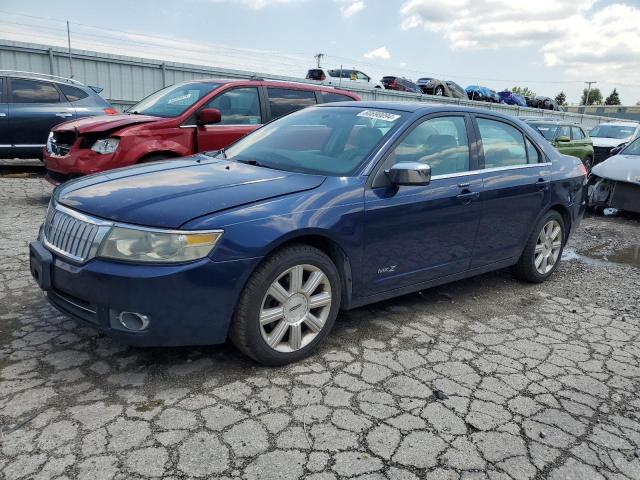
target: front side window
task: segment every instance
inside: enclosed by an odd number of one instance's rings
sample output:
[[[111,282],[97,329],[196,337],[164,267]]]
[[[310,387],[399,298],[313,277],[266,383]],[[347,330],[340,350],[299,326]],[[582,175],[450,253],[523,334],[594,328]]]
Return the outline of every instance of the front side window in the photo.
[[[585,135],[581,128],[577,127],[572,127],[572,139],[575,140],[581,140],[585,138]]]
[[[368,82],[370,79],[368,76],[361,72],[356,72],[356,78],[359,80]]]
[[[12,103],[60,103],[60,94],[53,84],[47,82],[21,79],[12,79],[10,83],[11,89],[10,95]]]
[[[222,121],[217,125],[256,125],[261,123],[261,116],[260,103],[258,89],[254,87],[248,87],[244,88],[237,88],[226,91],[217,96],[207,104],[204,108],[217,108],[221,113]]]
[[[126,111],[135,114],[141,114],[162,117],[176,117],[184,113],[187,109],[217,88],[220,84],[209,82],[189,82],[175,85],[162,89],[150,95]]]
[[[287,114],[306,107],[311,106],[316,104],[316,97],[314,91],[299,90],[282,88],[267,88],[272,119],[278,118]]]
[[[516,128],[506,123],[482,118],[478,118],[477,120],[482,142],[482,147],[484,154],[485,168],[494,168],[523,165],[527,165],[527,153],[523,134]]]
[[[417,162],[429,165],[433,176],[464,172],[469,170],[469,148],[464,117],[440,117],[424,121],[412,130],[394,150],[391,155],[393,158],[389,165],[401,162]]]
[[[640,139],[637,139],[630,144],[621,152],[619,153],[626,155],[633,155],[640,156]]]
[[[245,137],[228,148],[225,153],[229,159],[275,169],[296,172],[334,176],[348,176],[357,170],[377,145],[390,135],[401,124],[407,113],[385,109],[367,109],[360,107],[351,107],[329,106],[299,110],[268,124]]]

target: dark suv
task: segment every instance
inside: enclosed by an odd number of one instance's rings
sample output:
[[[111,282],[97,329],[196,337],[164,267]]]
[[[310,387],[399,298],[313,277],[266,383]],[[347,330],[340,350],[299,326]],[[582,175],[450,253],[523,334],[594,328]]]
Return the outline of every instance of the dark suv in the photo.
[[[50,130],[57,124],[79,118],[105,114],[113,115],[118,112],[98,94],[102,90],[97,87],[88,87],[75,80],[36,73],[0,70],[0,158],[40,158]]]
[[[380,80],[385,89],[407,92],[416,93],[421,93],[421,90],[415,83],[408,79],[402,77],[390,76],[385,76]]]

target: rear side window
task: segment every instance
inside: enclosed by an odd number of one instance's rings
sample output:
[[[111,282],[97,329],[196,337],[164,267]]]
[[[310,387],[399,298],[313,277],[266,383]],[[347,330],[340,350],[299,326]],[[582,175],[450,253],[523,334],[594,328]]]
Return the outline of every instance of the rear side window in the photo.
[[[53,84],[46,82],[33,80],[19,79],[12,79],[10,83],[10,94],[11,102],[16,103],[60,103],[60,94]]]
[[[322,81],[326,79],[324,72],[320,69],[312,69],[308,71],[306,78],[309,79],[318,81]]]
[[[79,88],[67,85],[61,84],[60,83],[59,87],[69,102],[74,102],[88,97],[89,95],[88,93]]]
[[[575,140],[580,140],[585,138],[584,132],[578,127],[572,127],[571,132],[572,130],[572,139]]]
[[[316,97],[314,91],[299,90],[280,88],[267,88],[272,119],[274,119],[309,106],[316,104]]]
[[[256,125],[261,123],[261,113],[258,89],[253,87],[247,87],[245,88],[237,88],[223,92],[208,103],[205,108],[217,108],[221,113],[222,117],[221,122],[217,125],[233,125],[252,124]]]
[[[528,159],[528,163],[532,164],[535,163],[540,163],[541,161],[541,157],[539,151],[527,137],[526,142],[527,153]]]
[[[328,92],[322,92],[322,96],[324,103],[328,103],[346,101],[354,101],[354,99],[346,95]]]
[[[481,139],[485,162],[485,168],[494,168],[523,165],[527,165],[527,153],[524,136],[519,130],[512,126],[502,122],[481,118],[477,118]]]
[[[566,137],[571,138],[571,130],[569,126],[560,126],[557,131],[556,134],[557,137]]]

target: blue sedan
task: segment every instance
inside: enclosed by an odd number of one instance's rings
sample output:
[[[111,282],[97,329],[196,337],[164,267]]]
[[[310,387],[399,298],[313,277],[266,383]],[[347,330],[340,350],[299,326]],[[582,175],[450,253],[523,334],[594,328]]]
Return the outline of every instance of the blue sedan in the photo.
[[[215,344],[230,338],[239,349],[259,362],[276,366],[304,358],[326,337],[341,311],[509,266],[517,277],[533,282],[544,282],[557,268],[565,243],[583,214],[585,169],[578,159],[560,154],[533,129],[512,117],[476,109],[381,102],[346,102],[311,107],[271,122],[225,150],[89,176],[60,186],[55,191],[37,241],[30,243],[31,272],[51,303],[61,311],[128,344],[147,346]]]

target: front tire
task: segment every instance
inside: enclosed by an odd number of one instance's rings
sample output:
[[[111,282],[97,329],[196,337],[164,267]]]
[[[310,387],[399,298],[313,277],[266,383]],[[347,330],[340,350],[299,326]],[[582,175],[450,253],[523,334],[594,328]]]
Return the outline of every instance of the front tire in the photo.
[[[298,361],[310,355],[317,346],[329,333],[339,312],[341,295],[340,277],[331,259],[321,251],[310,246],[301,244],[287,247],[272,254],[252,274],[242,293],[236,309],[230,330],[230,337],[235,346],[246,355],[263,364],[276,366]]]
[[[515,276],[523,280],[534,283],[541,283],[548,279],[556,269],[560,261],[566,238],[564,221],[561,215],[555,210],[550,210],[540,220],[529,237],[519,261],[512,269]]]

